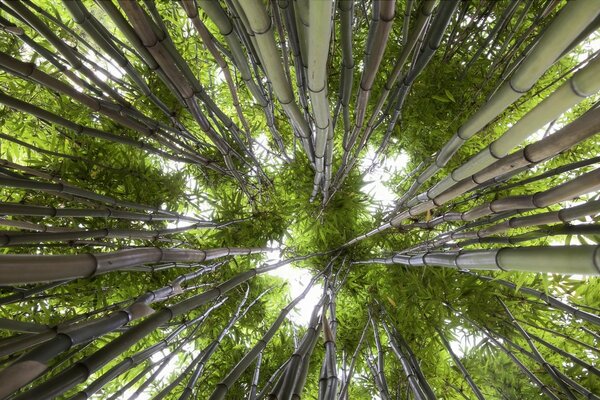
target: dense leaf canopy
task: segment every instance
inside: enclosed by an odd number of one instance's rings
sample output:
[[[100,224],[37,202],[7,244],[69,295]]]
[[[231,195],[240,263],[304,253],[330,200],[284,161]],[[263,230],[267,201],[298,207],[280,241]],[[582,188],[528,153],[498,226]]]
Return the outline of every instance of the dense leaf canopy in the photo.
[[[188,0],[157,2],[150,0],[1,0],[0,13],[0,398],[283,399],[482,399],[599,399],[600,390],[600,265],[600,106],[600,2],[552,0],[495,1],[479,0]]]

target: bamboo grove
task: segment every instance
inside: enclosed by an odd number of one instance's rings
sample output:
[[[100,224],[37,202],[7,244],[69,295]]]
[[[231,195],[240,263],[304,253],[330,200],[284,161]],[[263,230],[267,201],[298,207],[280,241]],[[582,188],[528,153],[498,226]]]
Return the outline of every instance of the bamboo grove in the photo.
[[[600,2],[593,0],[176,0],[0,0],[0,399],[419,399],[600,399],[600,106]],[[308,277],[298,291],[293,282],[299,274]],[[303,304],[309,304],[303,321],[297,317]],[[383,193],[392,193],[393,202],[384,202]]]

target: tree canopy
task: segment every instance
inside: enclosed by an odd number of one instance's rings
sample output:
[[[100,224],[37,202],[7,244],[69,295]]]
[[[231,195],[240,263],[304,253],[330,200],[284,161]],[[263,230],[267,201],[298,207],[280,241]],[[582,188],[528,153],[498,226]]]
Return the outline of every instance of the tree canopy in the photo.
[[[0,398],[5,399],[385,399],[600,399],[600,168],[600,2],[553,0],[185,0],[158,2],[150,0],[0,0]]]

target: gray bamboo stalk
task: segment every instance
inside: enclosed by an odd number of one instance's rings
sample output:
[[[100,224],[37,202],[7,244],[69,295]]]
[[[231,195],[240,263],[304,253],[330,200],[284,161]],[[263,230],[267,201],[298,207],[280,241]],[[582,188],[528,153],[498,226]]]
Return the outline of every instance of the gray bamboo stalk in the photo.
[[[293,55],[296,79],[296,85],[298,89],[300,107],[304,110],[305,119],[308,119],[308,106],[307,87],[306,64],[302,57],[306,58],[306,54],[301,54],[301,51],[307,51],[302,49],[305,45],[305,41],[300,42],[300,36],[304,35],[303,26],[298,19],[299,18],[295,10],[298,3],[287,0],[279,0],[278,5],[281,11],[284,15],[284,21],[288,35],[289,47]]]
[[[261,390],[256,396],[257,400],[262,400],[275,383],[279,383],[279,379],[280,379],[282,374],[286,371],[290,361],[289,359],[279,366],[267,381],[264,386]]]
[[[326,148],[333,146],[333,136],[327,91],[327,64],[331,34],[332,2],[324,0],[310,3],[309,12],[309,22],[310,28],[306,37],[307,43],[307,76],[308,90],[312,105],[315,128],[314,135],[315,139],[314,144],[315,166],[316,171],[311,199],[315,197],[321,184],[324,194],[328,191],[328,182],[326,176],[331,165],[329,158],[326,159]],[[331,150],[327,151],[329,155]]]
[[[591,200],[582,204],[556,211],[552,211],[525,216],[512,217],[499,222],[494,222],[483,228],[472,230],[456,230],[442,233],[430,241],[425,242],[417,246],[407,249],[407,251],[413,251],[425,248],[435,248],[451,240],[466,239],[486,238],[492,235],[502,234],[512,229],[556,224],[561,222],[563,227],[568,227],[570,222],[589,215],[593,215],[600,212],[600,200]],[[561,225],[557,227],[560,229]]]
[[[337,392],[338,381],[337,372],[337,368],[335,334],[332,329],[326,316],[324,314],[322,321],[324,338],[325,356],[322,375],[319,384],[319,399],[327,399],[334,400]]]
[[[212,223],[200,220],[196,218],[179,215],[165,214],[162,209],[157,213],[146,213],[120,210],[109,207],[93,208],[73,208],[69,207],[59,208],[52,206],[46,206],[15,203],[0,203],[0,215],[21,216],[37,216],[63,218],[81,217],[88,218],[108,218],[123,219],[147,222],[162,221],[184,221],[194,223],[211,225]],[[14,185],[18,184],[24,187],[37,187],[48,188],[53,194],[62,188],[60,184],[51,184],[17,180],[8,181]],[[46,232],[42,226],[38,226],[41,231]]]
[[[54,33],[50,27],[43,23],[43,21],[34,14],[21,2],[2,1],[11,11],[19,16],[29,24],[53,46],[67,61],[75,71],[79,72],[118,102],[125,107],[130,107],[129,103],[114,89],[109,85],[103,81],[84,65],[81,60],[77,55],[77,51],[68,45]]]
[[[197,0],[197,4],[215,24],[224,38],[231,52],[235,65],[238,69],[243,80],[252,94],[256,102],[262,107],[266,107],[267,101],[264,94],[254,81],[252,77],[250,68],[241,43],[237,36],[229,18],[225,12],[217,2],[206,0]]]
[[[339,101],[342,111],[344,131],[344,138],[350,133],[350,115],[349,111],[350,100],[352,93],[354,64],[352,44],[352,25],[354,13],[354,6],[353,1],[347,0],[340,0],[337,5],[340,17],[340,44],[342,52],[342,72],[339,93]],[[333,124],[335,127],[336,119],[334,116]]]
[[[530,370],[509,350],[499,341],[488,333],[487,330],[483,329],[482,332],[505,354],[510,358],[529,379],[534,384],[549,398],[553,400],[560,400],[553,391],[547,386]]]
[[[459,357],[455,354],[450,345],[450,344],[440,329],[436,328],[436,330],[444,346],[452,358],[454,362],[461,372],[463,376],[472,390],[476,398],[480,400],[485,400],[485,398],[467,370],[461,361]]]
[[[498,243],[515,244],[520,242],[546,238],[559,235],[562,236],[572,236],[576,235],[581,236],[596,235],[600,234],[600,225],[594,224],[584,224],[582,225],[571,225],[555,226],[547,228],[543,228],[533,231],[518,235],[506,237],[500,237],[492,236],[484,238],[479,238],[460,241],[455,244],[457,248],[462,248],[466,246],[478,243]]]
[[[483,53],[488,46],[493,47],[494,43],[501,31],[505,30],[506,26],[512,17],[512,16],[520,4],[518,2],[509,3],[504,10],[501,16],[495,22],[494,26],[485,39],[484,43],[480,45],[478,49],[465,66],[463,74],[463,77],[467,75],[467,73],[470,68],[478,59]]]
[[[197,154],[194,149],[172,136],[173,129],[142,114],[138,110],[131,108],[125,108],[121,105],[98,99],[77,90],[73,87],[41,71],[32,63],[25,63],[14,58],[5,53],[0,53],[0,68],[25,79],[31,80],[49,89],[63,94],[82,104],[94,112],[101,113],[115,122],[135,131],[149,138],[153,138],[178,154],[183,150],[174,144],[176,143],[184,148],[183,153],[187,154],[189,158],[196,158],[203,159],[210,165],[210,161]],[[74,2],[66,2],[70,5],[74,5]],[[157,133],[163,137],[156,136]]]
[[[569,335],[546,327],[542,327],[538,325],[516,318],[520,323],[528,325],[536,329],[549,333],[553,336],[557,336],[565,339],[570,341],[591,351],[600,354],[600,349],[584,342]],[[533,334],[529,334],[534,338],[539,336]]]
[[[373,331],[373,335],[377,352],[376,365],[375,371],[377,371],[377,379],[380,383],[382,394],[383,392],[388,399],[389,397],[389,391],[386,377],[385,376],[385,360],[384,353],[380,338],[379,332],[379,328],[375,320],[371,316],[370,318]]]
[[[528,169],[532,168],[536,165],[530,165],[511,171],[504,176],[500,175],[482,184],[477,187],[477,192],[449,204],[448,207],[455,208],[472,200],[488,195],[497,193],[511,189],[515,187],[527,185],[527,184],[548,178],[560,176],[562,174],[600,163],[600,156],[569,163],[561,166],[533,176],[529,178],[508,184],[504,183],[513,176],[520,174]],[[432,228],[435,223],[435,218],[431,220],[423,223],[418,223],[414,225],[423,228]]]
[[[390,327],[393,334],[393,339],[397,341],[401,348],[405,351],[412,366],[413,370],[416,374],[419,380],[421,386],[426,396],[431,399],[436,399],[435,393],[434,393],[422,371],[418,360],[412,349],[408,343],[401,334],[396,328],[394,324],[391,324]],[[389,317],[387,310],[383,307],[385,314]]]
[[[313,308],[307,330],[297,346],[295,351],[285,363],[286,367],[282,374],[269,394],[269,398],[281,400],[286,399],[299,399],[301,398],[306,376],[303,374],[308,371],[307,367],[318,338],[321,327],[321,315],[325,298],[322,298]],[[272,376],[273,379],[277,373]]]
[[[5,318],[0,318],[0,329],[10,331],[16,332],[37,333],[46,331],[48,328],[47,326],[36,323],[31,322],[19,321],[13,319]]]
[[[12,108],[32,115],[39,119],[49,121],[54,124],[62,126],[76,133],[88,136],[126,145],[143,150],[149,153],[158,155],[171,160],[186,163],[193,163],[202,165],[225,175],[229,175],[229,173],[214,163],[209,162],[196,155],[184,154],[185,156],[194,158],[181,157],[178,155],[173,155],[157,148],[152,145],[140,140],[131,139],[127,137],[106,132],[93,128],[87,127],[73,122],[46,110],[7,95],[0,91],[0,103]]]
[[[29,334],[9,337],[4,339],[0,344],[0,357],[20,353],[24,351],[28,351],[43,343],[47,342],[55,338],[61,332],[68,332],[78,328],[84,326],[88,323],[94,323],[98,322],[100,326],[108,320],[115,320],[114,316],[100,318],[95,320],[91,320],[92,317],[99,314],[104,314],[114,310],[123,311],[122,308],[127,305],[131,301],[123,301],[105,306],[86,313],[79,314],[68,320],[60,322],[58,325],[52,326],[48,325],[45,331],[33,334]],[[28,301],[34,302],[51,296],[37,296]],[[77,326],[82,320],[86,322]]]
[[[527,331],[524,330],[516,320],[504,302],[498,298],[498,300],[508,315],[510,322],[520,333],[528,344],[536,360],[542,365],[549,375],[562,390],[566,397],[572,400],[576,399],[575,397],[566,384],[556,373],[553,367],[546,361],[533,342]]]
[[[66,284],[72,280],[65,280],[63,281],[53,282],[51,283],[39,285],[35,287],[18,292],[11,295],[0,297],[0,305],[11,304],[16,302],[20,302],[32,297],[37,294],[42,293],[45,291],[50,290],[55,288]]]
[[[582,395],[587,399],[594,400],[600,400],[600,397],[593,393],[589,391],[589,390],[570,378],[563,373],[554,366],[551,366],[560,379],[570,386]],[[538,359],[536,358],[534,354],[520,346],[505,336],[502,335],[489,329],[488,330],[492,333],[499,337],[500,339],[531,359],[532,360],[539,363]],[[494,343],[500,346],[504,346],[500,342],[496,340]],[[546,388],[546,391],[550,389],[545,385],[542,389]],[[517,358],[513,355],[512,357],[513,360]],[[490,337],[488,332],[486,336]],[[506,350],[510,352],[507,348]]]
[[[282,310],[277,318],[260,340],[253,347],[217,385],[209,399],[214,400],[223,399],[227,394],[229,390],[241,375],[264,349],[286,319],[287,315],[304,297],[312,287],[316,281],[320,276],[320,274],[316,274],[301,294],[293,300]]]
[[[483,195],[494,192],[507,190],[516,187],[539,181],[548,178],[558,176],[564,173],[573,171],[585,167],[600,163],[600,156],[599,156],[565,164],[519,181],[508,184],[505,183],[507,179],[513,175],[512,172],[508,174],[510,176],[500,176],[491,180],[480,189],[489,189],[487,190],[482,190],[481,194]],[[533,167],[533,165],[529,165],[529,166],[521,168],[518,171],[522,172]]]
[[[370,370],[375,386],[379,392],[379,397],[383,400],[389,400],[389,394],[387,390],[383,385],[380,378],[380,373],[378,370],[376,365],[372,359],[372,355],[364,355],[365,361]]]
[[[74,21],[80,25],[83,30],[87,33],[97,46],[99,46],[110,58],[115,63],[127,73],[145,96],[163,112],[178,128],[180,132],[184,130],[181,124],[174,115],[173,111],[168,108],[151,90],[143,78],[133,66],[120,48],[124,45],[114,37],[86,8],[80,1],[63,1],[63,3],[72,15]],[[129,52],[135,52],[130,47]],[[161,76],[161,71],[156,72]]]
[[[559,400],[555,393],[547,386],[531,371],[509,350],[498,340],[490,334],[487,329],[481,327],[473,321],[461,314],[460,315],[479,329],[486,337],[490,340],[503,352],[514,362],[517,366],[535,385],[539,387],[542,392],[552,400]]]
[[[107,400],[114,400],[121,399],[125,392],[126,392],[131,388],[146,375],[159,366],[159,362],[149,362],[140,372],[127,382],[115,392],[108,397]]]
[[[237,112],[238,118],[244,127],[245,133],[249,139],[250,129],[247,121],[244,116],[240,105],[236,87],[233,81],[230,70],[227,63],[221,55],[213,42],[212,38],[204,23],[200,20],[197,8],[193,0],[182,0],[181,4],[188,17],[192,22],[203,42],[223,72],[226,81],[232,98],[232,102]]]
[[[342,162],[336,177],[335,188],[340,187],[350,170],[357,160],[357,156],[367,143],[376,126],[376,120],[384,105],[407,60],[409,55],[413,51],[419,40],[424,35],[426,26],[429,20],[435,5],[435,0],[424,1],[419,9],[419,16],[412,31],[407,43],[403,46],[402,51],[395,64],[393,69],[380,93],[378,101],[368,121],[363,135],[358,147],[352,155],[351,150],[354,142],[357,138],[358,132],[354,131],[351,138],[345,135],[344,146],[343,144],[344,152]]]
[[[393,333],[390,329],[385,321],[381,319],[381,323],[388,337],[389,343],[394,353],[400,362],[412,392],[416,400],[425,400],[429,399],[421,386],[420,381],[413,368],[414,367],[402,349],[397,343]]]
[[[0,133],[0,139],[6,140],[12,142],[41,154],[45,154],[54,157],[67,159],[90,166],[96,165],[108,170],[118,171],[122,173],[126,172],[131,175],[144,179],[143,175],[131,169],[117,165],[109,165],[102,163],[95,159],[92,159],[75,155],[58,152],[48,150],[20,140],[10,135]]]
[[[359,340],[355,349],[347,371],[347,378],[342,384],[339,392],[338,399],[341,400],[347,400],[349,388],[353,374],[354,369],[359,352],[371,322],[369,317],[362,332]]]
[[[262,362],[263,353],[261,351],[257,357],[255,369],[252,380],[250,392],[248,398],[248,400],[256,400],[258,386],[260,375],[260,369]]]
[[[207,346],[187,365],[185,369],[181,372],[152,399],[155,400],[161,400],[172,393],[175,388],[193,371],[193,374],[200,374],[204,371],[205,362],[208,358],[207,355],[215,350],[217,345],[215,341],[213,341]],[[185,387],[181,395],[186,396],[188,391]]]
[[[310,129],[307,122],[303,117],[297,104],[295,101],[290,82],[286,78],[275,43],[270,19],[263,4],[257,0],[246,0],[239,3],[243,10],[256,39],[256,43],[265,63],[264,64],[265,72],[272,84],[275,94],[292,123],[295,131],[300,137],[305,151],[309,160],[314,164],[314,147],[311,142]]]
[[[444,34],[459,3],[458,1],[449,0],[441,3],[424,40],[424,44],[421,48],[420,52],[415,52],[416,59],[413,61],[410,69],[402,81],[394,112],[389,122],[383,139],[377,151],[380,155],[386,148],[403,106],[412,85],[417,77],[431,60],[441,43]]]
[[[229,334],[232,327],[247,314],[250,309],[264,296],[271,291],[272,287],[267,289],[262,292],[245,307],[250,289],[249,285],[243,299],[227,324],[211,344],[210,346],[203,351],[204,354],[199,364],[195,368],[195,369],[179,399],[180,400],[187,400],[192,394],[198,380],[203,373],[204,367],[210,358],[218,348],[222,340]]]
[[[581,330],[582,330],[590,335],[596,339],[594,340],[600,341],[600,335],[593,331],[583,326],[580,326]]]
[[[310,359],[318,340],[321,329],[325,329],[325,318],[328,305],[332,300],[327,293],[328,291],[327,287],[329,283],[329,276],[325,281],[323,294],[319,302],[314,308],[311,318],[311,328],[304,337],[298,352],[301,356],[300,364],[294,367],[295,373],[290,366],[290,372],[288,376],[294,378],[293,386],[291,393],[291,400],[301,400],[308,375]],[[327,375],[327,371],[324,363],[328,361],[324,359],[321,370],[321,374],[319,382],[319,394],[323,390],[327,390],[327,386],[323,384],[323,374]],[[326,269],[330,269],[332,261],[330,262]],[[330,358],[329,362],[333,361],[335,364],[335,359]],[[288,394],[283,391],[283,393],[287,398]],[[327,353],[327,349],[324,351]]]
[[[600,316],[583,311],[563,302],[557,298],[532,288],[521,286],[505,280],[483,275],[479,275],[475,273],[466,271],[462,271],[462,272],[485,282],[492,282],[506,287],[514,291],[517,291],[544,301],[550,306],[570,314],[576,317],[596,325],[600,326]]]
[[[382,60],[395,14],[395,2],[379,1],[376,23],[371,25],[369,35],[372,39],[366,49],[366,64],[362,74],[356,103],[355,118],[355,130],[361,128],[364,122],[366,109],[371,90]]]
[[[472,269],[506,271],[517,270],[521,271],[571,274],[600,275],[600,245],[585,245],[583,246],[546,246],[512,247],[490,250],[469,250],[458,252],[426,252],[413,255],[398,254],[390,258],[379,258],[363,261],[357,261],[353,264],[398,264],[411,267],[435,266],[468,270]]]
[[[412,206],[422,199],[433,199],[457,183],[473,175],[507,155],[509,151],[518,145],[530,135],[584,99],[600,90],[600,79],[596,78],[600,75],[600,57],[578,72],[532,110],[524,116],[501,136],[477,154],[457,168],[426,192],[407,202],[407,206]]]
[[[600,6],[588,2],[568,3],[545,32],[540,41],[526,59],[493,97],[459,128],[458,132],[448,141],[438,153],[435,162],[428,167],[415,181],[411,187],[398,202],[402,204],[413,196],[421,185],[447,164],[451,158],[465,142],[479,131],[494,118],[531,88],[543,73],[548,69],[579,34],[600,12]],[[576,25],[572,21],[577,21]]]
[[[517,173],[523,168],[533,166],[557,155],[600,131],[600,110],[596,109],[589,111],[579,118],[553,134],[537,142],[526,146],[522,149],[505,157],[472,176],[463,180],[432,200],[432,203],[422,203],[430,205],[422,209],[422,204],[413,207],[396,215],[388,225],[383,225],[374,231],[381,231],[393,226],[398,226],[402,220],[414,215],[417,210],[429,210],[446,203],[464,193],[480,186],[497,177],[507,178]]]
[[[34,349],[24,355],[13,364],[18,364],[23,360],[33,359],[46,363],[57,355],[66,351],[79,344],[84,343],[111,331],[115,330],[128,323],[150,314],[155,311],[149,306],[153,303],[165,300],[173,296],[183,293],[182,284],[212,271],[212,268],[200,268],[193,272],[179,276],[168,285],[146,293],[135,299],[131,305],[124,309],[118,308],[117,311],[99,319],[89,320],[79,323],[75,320],[64,322],[59,326],[42,333],[31,339],[37,342],[41,341],[44,345]]]
[[[239,274],[212,289],[155,312],[138,324],[134,326],[96,352],[73,365],[41,384],[15,398],[21,400],[32,398],[56,397],[77,384],[86,380],[93,373],[152,332],[158,327],[170,321],[176,317],[199,307],[212,301],[257,275],[265,273],[292,262],[308,258],[314,256],[312,255],[285,260],[272,265],[265,265],[257,269],[252,269]],[[0,374],[6,382],[11,382],[10,386],[6,385],[1,388],[0,396],[4,396],[13,392],[36,377],[46,368],[45,364],[35,360],[27,361],[28,370],[14,370],[15,374],[2,372]]]
[[[204,90],[181,55],[176,49],[167,33],[154,23],[150,16],[135,2],[121,1],[119,3],[132,25],[135,32],[140,38],[143,45],[161,67],[167,77],[171,81],[181,100],[181,104],[186,107],[201,129],[215,145],[221,154],[230,173],[238,182],[246,195],[251,198],[243,178],[235,166],[232,156],[240,157],[227,141],[217,133],[196,101],[196,97],[202,100],[211,111],[221,120],[232,135],[237,136],[237,127],[218,107],[210,97],[206,95]],[[158,13],[154,12],[155,17],[160,20]],[[150,7],[150,12],[154,11],[154,7]],[[146,5],[152,6],[152,2]],[[247,147],[241,147],[247,151]]]
[[[84,105],[89,109],[100,113],[120,124],[148,136],[153,133],[147,127],[123,116],[114,110],[115,106],[120,109],[121,105],[112,104],[108,106],[104,104],[104,102],[84,93],[78,91],[74,88],[54,77],[41,71],[32,63],[26,63],[18,60],[3,52],[0,52],[0,68],[17,76],[29,79],[43,86],[63,94]]]
[[[120,250],[114,252],[76,255],[26,255],[22,254],[0,255],[0,284],[7,284],[45,282],[76,278],[90,277],[142,264],[164,262],[200,262],[233,255],[246,255],[262,253],[267,249],[257,248],[226,248],[206,250],[172,249],[153,247],[142,247]]]
[[[37,190],[47,193],[53,194],[58,193],[70,196],[74,199],[78,198],[107,204],[114,207],[123,207],[141,211],[147,211],[174,216],[178,216],[179,214],[153,206],[135,203],[130,201],[117,199],[110,196],[96,193],[92,191],[69,184],[58,178],[50,174],[13,163],[5,162],[0,159],[0,164],[8,164],[12,167],[21,168],[40,177],[54,181],[55,183],[50,183],[40,182],[36,180],[25,178],[0,177],[0,185],[22,189]]]
[[[188,225],[189,226],[168,229],[150,230],[122,229],[114,229],[108,228],[89,230],[50,227],[38,224],[33,224],[35,228],[42,231],[42,233],[23,233],[8,231],[0,231],[0,247],[8,246],[24,245],[47,242],[69,242],[89,238],[102,238],[109,239],[118,238],[135,239],[157,241],[166,236],[201,228],[218,228],[230,225],[230,223],[216,224],[208,222]],[[0,225],[5,224],[0,220]]]
[[[224,298],[212,306],[204,313],[197,317],[178,326],[177,328],[161,341],[147,348],[127,357],[117,364],[87,387],[70,398],[70,400],[86,400],[101,389],[105,385],[120,375],[143,362],[155,354],[165,349],[178,335],[191,326],[196,325],[196,329],[201,326],[213,310],[221,306],[228,298]],[[187,336],[191,338],[194,332]],[[181,341],[186,344],[187,339]]]
[[[540,162],[551,157],[600,131],[600,109],[593,109],[584,115],[551,136],[527,146],[523,149],[507,156],[467,179],[432,200],[419,204],[397,214],[389,222],[353,239],[343,246],[348,246],[392,227],[399,227],[404,219],[420,214],[439,206],[486,181],[500,175],[506,175],[506,173],[521,167]],[[552,193],[551,189],[548,194]]]
[[[582,360],[578,357],[550,343],[536,335],[531,333],[528,333],[531,338],[537,342],[554,351],[564,357],[569,359],[574,363],[579,365],[584,368],[591,373],[597,376],[600,376],[600,370],[594,366]],[[594,347],[592,351],[598,351]]]

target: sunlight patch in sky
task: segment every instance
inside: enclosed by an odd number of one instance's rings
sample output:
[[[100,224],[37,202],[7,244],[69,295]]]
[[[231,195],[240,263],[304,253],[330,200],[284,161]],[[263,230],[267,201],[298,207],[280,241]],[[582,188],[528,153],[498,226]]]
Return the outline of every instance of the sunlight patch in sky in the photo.
[[[449,340],[450,346],[453,351],[460,359],[472,349],[479,345],[486,337],[482,335],[465,334],[465,332],[461,330],[457,330],[454,332],[455,340]]]
[[[369,147],[365,156],[361,161],[359,168],[361,172],[365,174],[364,177],[365,184],[362,188],[363,193],[367,194],[370,198],[374,209],[381,207],[386,208],[392,207],[398,196],[387,186],[384,183],[389,181],[396,174],[406,168],[409,158],[408,154],[401,149],[396,155],[376,160],[375,161],[376,151],[373,147]]]
[[[312,278],[312,274],[309,270],[292,266],[288,264],[267,273],[270,275],[278,277],[288,282],[291,300],[295,298],[303,292],[310,282]],[[288,318],[295,324],[303,326],[307,326],[314,308],[321,298],[323,291],[323,286],[319,283],[315,283],[306,295],[292,311],[288,314]],[[281,261],[281,250],[274,250],[266,254],[268,263],[273,263]],[[270,241],[268,247],[278,248],[280,244],[276,241]]]

